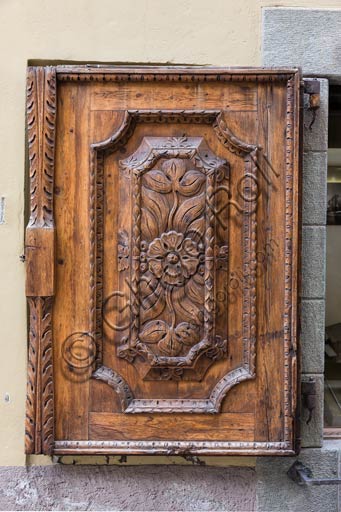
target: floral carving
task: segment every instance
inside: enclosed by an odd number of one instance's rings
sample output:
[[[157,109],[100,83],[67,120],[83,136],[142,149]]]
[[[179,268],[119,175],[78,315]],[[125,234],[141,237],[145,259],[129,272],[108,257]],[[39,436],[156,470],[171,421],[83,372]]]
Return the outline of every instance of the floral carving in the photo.
[[[196,272],[199,262],[199,248],[197,243],[190,238],[184,239],[184,235],[175,231],[171,231],[162,234],[160,238],[155,238],[150,244],[147,253],[147,258],[149,269],[152,273],[164,283],[169,285],[180,286],[190,277]],[[200,244],[201,253],[204,245]]]
[[[191,346],[199,341],[199,326],[186,322],[182,322],[175,326],[169,326],[164,320],[155,320],[147,323],[140,333],[140,340],[148,344],[152,344],[157,343],[158,347],[162,353],[168,356],[177,356],[181,351],[184,346]]]
[[[204,290],[203,267],[199,272],[198,268],[205,261],[203,237],[205,228],[204,212],[205,208],[205,196],[204,192],[205,176],[202,172],[194,168],[187,169],[188,163],[184,159],[172,158],[162,163],[160,169],[153,169],[145,173],[142,179],[142,184],[144,203],[141,222],[144,239],[141,244],[140,261],[140,271],[147,279],[141,281],[142,308],[141,315],[143,326],[139,334],[139,340],[144,344],[157,346],[159,354],[174,357],[185,353],[188,348],[198,343],[203,334],[200,312],[204,302]],[[176,145],[178,139],[171,139],[171,146]],[[162,317],[165,311],[167,319]],[[182,139],[187,143],[187,138]]]
[[[214,227],[214,198],[215,176],[228,164],[212,153],[202,138],[189,138],[185,136],[169,138],[153,137],[143,139],[141,146],[136,152],[120,163],[121,169],[133,179],[132,189],[135,197],[131,247],[132,261],[131,287],[132,293],[132,326],[129,337],[119,345],[117,354],[133,363],[137,355],[149,363],[151,369],[148,378],[175,378],[173,368],[184,369],[175,376],[182,379],[187,370],[195,365],[202,353],[211,361],[225,357],[227,342],[215,336],[213,328],[214,302],[214,256],[215,250]],[[124,248],[121,243],[121,261],[125,262]],[[220,249],[227,258],[227,247]]]

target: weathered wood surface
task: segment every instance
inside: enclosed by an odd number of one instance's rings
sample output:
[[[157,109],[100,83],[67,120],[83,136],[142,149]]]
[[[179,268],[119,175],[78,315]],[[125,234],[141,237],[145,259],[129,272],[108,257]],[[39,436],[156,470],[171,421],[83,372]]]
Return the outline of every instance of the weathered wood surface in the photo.
[[[298,447],[295,437],[296,392],[299,154],[299,73],[295,70],[188,68],[102,68],[57,66],[57,96],[51,106],[59,112],[57,121],[45,118],[41,110],[27,122],[44,134],[47,129],[56,132],[56,156],[44,152],[44,144],[55,140],[50,131],[41,136],[31,168],[31,217],[26,240],[28,259],[27,294],[36,306],[31,311],[30,361],[41,377],[29,378],[28,434],[33,438],[27,451],[65,453],[197,453],[290,454]],[[51,366],[53,333],[53,384],[49,406],[55,394],[53,426],[48,450],[34,440],[44,428],[42,382],[46,353]],[[46,99],[46,83],[39,79],[34,83],[36,97]],[[48,76],[51,70],[34,68],[28,76]],[[44,186],[35,176],[51,180]]]

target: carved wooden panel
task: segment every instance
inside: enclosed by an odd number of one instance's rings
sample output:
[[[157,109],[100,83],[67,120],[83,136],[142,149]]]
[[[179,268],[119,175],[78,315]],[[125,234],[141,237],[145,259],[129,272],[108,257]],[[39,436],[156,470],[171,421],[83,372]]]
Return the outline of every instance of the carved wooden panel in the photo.
[[[135,199],[132,221],[133,225],[131,248],[133,258],[139,262],[136,266],[133,262],[130,280],[133,286],[137,282],[137,290],[132,289],[132,327],[127,343],[118,347],[119,356],[130,360],[141,354],[153,368],[162,368],[156,375],[169,375],[172,368],[191,368],[203,353],[215,352],[218,345],[222,346],[221,356],[227,352],[227,341],[213,335],[214,276],[213,271],[214,245],[215,174],[223,169],[225,162],[214,156],[202,138],[184,138],[170,138],[146,137],[135,153],[120,162],[121,169],[129,173],[133,182],[132,188]],[[220,246],[216,251],[223,250],[227,246]],[[177,378],[183,376],[178,371]]]
[[[30,68],[27,75],[27,116],[28,152],[30,179],[30,216],[26,231],[25,255],[27,263],[27,273],[26,292],[30,314],[29,328],[28,371],[25,440],[26,453],[51,453],[53,448],[54,434],[54,397],[52,363],[52,306],[54,291],[54,242],[53,197],[54,157],[56,105],[56,77],[54,68]]]
[[[27,444],[28,453],[242,453],[287,454],[295,452],[297,312],[299,73],[295,71],[170,68],[97,68],[60,66],[56,68],[30,68],[28,75],[28,119],[31,184],[31,217],[26,236],[27,289],[31,311],[30,321]]]

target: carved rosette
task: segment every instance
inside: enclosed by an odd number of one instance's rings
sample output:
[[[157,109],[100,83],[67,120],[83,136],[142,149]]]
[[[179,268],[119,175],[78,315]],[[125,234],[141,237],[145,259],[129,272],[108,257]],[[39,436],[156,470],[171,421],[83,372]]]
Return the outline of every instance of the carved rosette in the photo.
[[[151,366],[144,378],[151,379],[189,378],[198,380],[214,360],[227,356],[227,341],[214,336],[214,302],[215,198],[215,175],[228,163],[213,154],[202,137],[188,137],[179,138],[145,137],[135,153],[120,163],[121,169],[132,176],[134,197],[132,233],[131,312],[131,332],[127,342],[118,347],[118,355],[134,363],[138,354]],[[195,366],[203,356],[206,363],[201,362],[199,371]],[[181,372],[173,372],[174,368],[180,368]],[[119,254],[124,249],[120,243]]]

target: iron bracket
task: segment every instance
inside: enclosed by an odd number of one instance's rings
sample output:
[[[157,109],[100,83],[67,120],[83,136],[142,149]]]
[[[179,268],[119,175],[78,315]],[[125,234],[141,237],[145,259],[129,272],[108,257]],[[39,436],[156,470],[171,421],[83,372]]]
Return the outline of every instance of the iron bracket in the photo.
[[[310,423],[314,409],[316,408],[316,383],[315,379],[311,378],[309,380],[301,383],[302,406],[308,410],[309,414],[308,418],[306,422],[308,424]]]
[[[287,473],[288,477],[292,480],[299,485],[313,486],[330,485],[336,485],[341,484],[341,478],[319,479],[314,479],[313,476],[312,471],[302,463],[297,460],[289,469]]]

